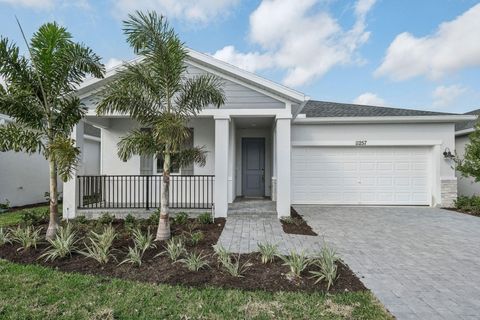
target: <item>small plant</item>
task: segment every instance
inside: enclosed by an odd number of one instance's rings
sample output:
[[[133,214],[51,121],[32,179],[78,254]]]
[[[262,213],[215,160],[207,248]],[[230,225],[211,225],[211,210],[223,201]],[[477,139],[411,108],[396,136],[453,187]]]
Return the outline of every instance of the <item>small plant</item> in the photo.
[[[454,202],[455,208],[470,213],[474,215],[480,215],[480,196],[475,196],[475,195],[470,197],[466,196],[459,196]]]
[[[75,245],[79,240],[76,235],[76,231],[72,231],[72,228],[70,224],[68,224],[59,228],[57,233],[54,239],[47,239],[51,246],[51,248],[39,257],[41,258],[45,257],[47,262],[49,260],[54,260],[58,258],[63,258],[67,256],[71,256],[71,253],[76,250]]]
[[[90,243],[89,245],[85,244],[86,250],[79,252],[86,257],[91,258],[95,260],[101,264],[107,264],[112,256],[111,251],[111,247],[115,238],[117,237],[117,234],[112,226],[108,226],[104,228],[103,233],[99,233],[91,232],[92,235],[88,239]]]
[[[0,213],[8,211],[8,210],[10,207],[10,203],[8,199],[5,199],[5,202],[0,202]]]
[[[215,256],[217,256],[218,261],[221,263],[226,260],[230,260],[230,252],[220,244],[215,244],[217,245],[213,245],[214,253]]]
[[[127,229],[132,229],[137,228],[138,224],[137,220],[132,214],[128,214],[125,218],[124,220],[124,224]]]
[[[223,258],[223,259],[219,258],[219,261],[221,264],[230,275],[234,277],[243,277],[245,273],[252,264],[248,261],[242,264],[240,261],[240,254],[237,254],[239,255],[235,258],[232,259],[229,255],[228,259]]]
[[[37,248],[37,245],[40,240],[40,235],[42,228],[35,229],[34,227],[30,226],[23,227],[19,226],[15,229],[11,230],[11,238],[13,242],[20,244],[20,246],[16,251],[24,250],[24,251],[29,249],[32,247]]]
[[[292,217],[288,216],[290,217],[285,217],[281,218],[282,222],[284,222],[286,224],[292,224],[296,226],[299,226],[303,224],[304,223],[303,220],[297,217]]]
[[[310,265],[311,261],[305,254],[304,252],[300,253],[300,254],[294,251],[291,251],[289,256],[281,255],[276,255],[284,261],[283,265],[288,266],[290,269],[290,274],[296,277],[301,277],[301,273]]]
[[[204,224],[212,224],[214,221],[211,213],[207,212],[200,214],[197,219],[199,223]]]
[[[82,225],[83,226],[88,224],[88,219],[84,216],[79,216],[74,219],[73,220],[74,223],[80,225]]]
[[[140,267],[142,263],[143,253],[142,249],[135,245],[134,247],[130,247],[128,248],[128,252],[126,257],[119,265],[126,263],[130,263],[136,265]]]
[[[186,250],[182,239],[174,237],[168,241],[167,242],[165,247],[164,247],[166,251],[157,255],[157,256],[166,253],[172,262],[176,262],[182,255],[186,253]]]
[[[148,228],[147,233],[141,233],[143,232],[139,229],[135,229],[132,233],[135,246],[142,252],[142,256],[144,252],[150,248],[154,248],[157,246],[153,243],[154,239],[154,235],[150,233],[150,228]]]
[[[174,224],[179,225],[185,225],[188,221],[188,214],[185,212],[178,212],[173,219]]]
[[[114,220],[114,216],[107,212],[103,214],[102,215],[98,220],[97,220],[99,224],[103,225],[107,225],[112,224],[112,223]]]
[[[261,256],[261,261],[264,265],[265,264],[272,262],[277,254],[278,254],[278,249],[277,245],[273,244],[266,242],[268,243],[263,244],[259,243],[257,245],[259,249]]]
[[[21,216],[21,224],[25,226],[32,226],[40,223],[46,220],[49,214],[48,209],[46,210],[43,209],[39,210],[30,209],[24,211]]]
[[[152,215],[151,214],[147,220],[148,224],[149,225],[153,226],[158,225],[160,214],[160,210],[158,209]]]
[[[5,228],[0,228],[0,246],[2,246],[8,243],[9,245],[12,241],[10,232],[4,229]]]
[[[192,253],[185,255],[187,256],[183,259],[178,260],[178,261],[183,263],[187,268],[190,271],[198,271],[203,268],[209,266],[207,259],[206,260],[207,256],[200,253],[196,253],[192,252]]]
[[[190,245],[195,246],[202,240],[204,239],[204,235],[202,231],[197,231],[190,234],[190,236],[189,241]]]
[[[317,283],[323,280],[327,281],[327,292],[331,286],[337,278],[337,267],[336,262],[338,259],[336,252],[333,248],[329,248],[325,243],[321,250],[318,256],[314,259],[312,263],[319,268],[319,271],[310,271],[310,272],[316,280],[315,283]]]

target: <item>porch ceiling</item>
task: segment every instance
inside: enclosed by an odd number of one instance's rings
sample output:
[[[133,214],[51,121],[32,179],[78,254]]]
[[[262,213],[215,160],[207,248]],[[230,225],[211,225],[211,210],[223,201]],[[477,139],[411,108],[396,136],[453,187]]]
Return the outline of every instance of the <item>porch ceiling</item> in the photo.
[[[274,118],[272,117],[234,117],[233,120],[234,121],[237,128],[260,128],[271,127],[273,124]]]

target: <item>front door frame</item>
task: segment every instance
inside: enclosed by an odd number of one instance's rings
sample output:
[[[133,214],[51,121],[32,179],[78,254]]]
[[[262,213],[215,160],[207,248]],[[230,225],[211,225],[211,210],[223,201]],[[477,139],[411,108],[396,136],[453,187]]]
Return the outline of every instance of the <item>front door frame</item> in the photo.
[[[265,197],[265,174],[266,152],[266,141],[265,137],[242,137],[242,172],[241,170],[242,178],[242,195],[245,197]],[[263,164],[262,168],[263,172],[263,176],[261,188],[261,193],[257,195],[247,195],[246,188],[246,157],[247,153],[245,152],[248,140],[253,141],[262,141],[263,149],[262,148],[263,156]]]

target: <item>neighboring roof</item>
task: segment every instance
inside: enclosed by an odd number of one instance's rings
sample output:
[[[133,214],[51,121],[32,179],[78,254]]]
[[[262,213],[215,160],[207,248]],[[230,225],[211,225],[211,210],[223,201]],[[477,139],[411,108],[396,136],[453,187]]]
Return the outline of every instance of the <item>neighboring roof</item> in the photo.
[[[306,104],[301,113],[306,115],[307,118],[316,117],[390,117],[421,116],[455,115],[457,114],[428,111],[408,109],[395,108],[352,104],[321,101],[310,100]]]
[[[476,119],[475,120],[463,121],[455,124],[455,131],[472,131],[475,125],[477,121]],[[480,115],[480,109],[476,109],[466,113],[464,114],[468,115]],[[468,130],[468,129],[472,129],[472,130]],[[467,133],[469,132],[464,132]]]
[[[301,103],[309,99],[302,93],[259,76],[217,59],[209,55],[198,52],[192,49],[188,48],[188,57],[187,62],[195,63],[209,69],[215,70],[230,77],[238,80],[246,84],[249,84],[259,88],[261,90],[265,90],[273,93],[279,96],[298,103]],[[104,79],[92,78],[85,79],[76,92],[81,95],[93,90],[96,90],[101,84],[110,80],[121,70],[122,70],[125,64],[133,63],[137,63],[143,60],[143,57],[138,57],[130,61],[125,62],[106,71]]]

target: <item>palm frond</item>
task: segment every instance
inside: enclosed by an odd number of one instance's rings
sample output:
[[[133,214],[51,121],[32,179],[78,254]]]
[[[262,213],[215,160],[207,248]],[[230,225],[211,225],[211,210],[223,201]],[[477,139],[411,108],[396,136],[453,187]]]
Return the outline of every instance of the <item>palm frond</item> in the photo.
[[[10,151],[32,153],[38,152],[42,151],[44,147],[42,139],[42,134],[38,132],[25,127],[17,123],[8,123],[5,125],[0,125],[0,152]]]
[[[180,94],[176,97],[176,105],[180,113],[197,114],[197,113],[211,104],[218,108],[225,103],[226,97],[223,88],[223,83],[221,79],[213,75],[200,75],[187,79],[182,87]]]
[[[184,149],[175,154],[172,158],[172,166],[177,167],[187,167],[193,163],[197,164],[202,167],[206,165],[206,160],[207,152],[204,147],[192,147],[194,148]]]
[[[162,148],[155,141],[152,135],[151,130],[140,129],[131,130],[127,135],[122,138],[118,144],[118,156],[125,161],[132,157],[131,156],[135,154],[139,155],[152,156],[158,153],[158,150]]]
[[[53,158],[57,168],[58,174],[65,183],[72,176],[76,166],[80,152],[80,151],[75,145],[75,141],[72,139],[67,137],[57,136],[53,142],[49,145],[46,151],[48,156]]]
[[[55,118],[52,119],[53,123],[52,127],[53,127],[55,131],[61,134],[69,134],[75,125],[85,116],[86,110],[82,105],[80,99],[76,96],[67,96],[58,101],[57,107],[58,111]]]

